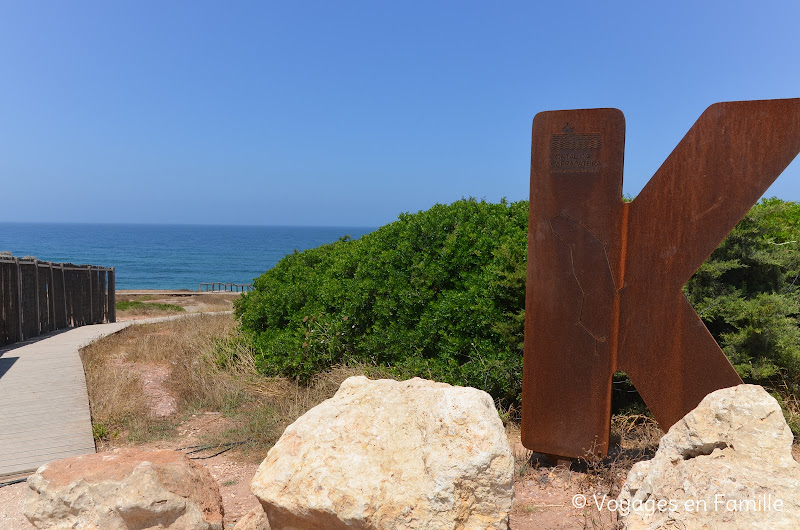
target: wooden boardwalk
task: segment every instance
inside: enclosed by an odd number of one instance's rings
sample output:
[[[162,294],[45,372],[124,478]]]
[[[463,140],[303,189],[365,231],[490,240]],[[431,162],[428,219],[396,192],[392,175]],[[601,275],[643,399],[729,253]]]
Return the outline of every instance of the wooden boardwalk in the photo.
[[[84,326],[54,333],[0,349],[0,478],[31,473],[44,463],[68,457],[95,452],[88,397],[83,367],[78,350],[93,341],[118,331],[130,325],[170,320],[177,317],[162,317],[142,320]]]
[[[82,454],[95,452],[89,405],[84,373],[78,350],[92,341],[126,327],[130,322],[120,322],[79,327],[10,346],[0,351],[0,476],[27,473],[49,461]]]

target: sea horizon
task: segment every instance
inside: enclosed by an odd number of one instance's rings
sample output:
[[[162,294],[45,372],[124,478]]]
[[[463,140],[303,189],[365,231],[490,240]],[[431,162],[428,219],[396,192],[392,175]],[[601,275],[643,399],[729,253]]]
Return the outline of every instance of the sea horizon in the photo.
[[[203,223],[174,223],[152,222],[94,222],[72,221],[0,221],[0,228],[4,225],[87,225],[114,226],[166,226],[231,227],[298,228],[355,228],[375,230],[379,227],[363,227],[343,225],[321,225],[273,224],[225,224]]]
[[[290,225],[234,225],[147,223],[21,222],[0,222],[0,251],[10,251],[14,257],[32,256],[43,261],[96,265],[116,268],[116,288],[120,290],[155,289],[179,289],[198,290],[200,283],[214,282],[248,284],[294,250],[302,251],[335,241],[345,236],[355,239],[376,229],[371,227]]]

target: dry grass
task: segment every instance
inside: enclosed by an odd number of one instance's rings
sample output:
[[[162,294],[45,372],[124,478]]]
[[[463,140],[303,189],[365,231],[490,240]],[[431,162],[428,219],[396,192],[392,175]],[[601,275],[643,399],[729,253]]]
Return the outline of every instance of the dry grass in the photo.
[[[582,492],[589,492],[614,498],[618,495],[631,467],[637,462],[651,458],[655,453],[663,433],[654,420],[646,415],[617,415],[612,418],[611,431],[612,443],[607,456],[602,458],[587,452],[586,458],[571,462],[567,460],[556,463],[550,461],[546,456],[518,447],[514,449],[515,465],[515,479],[521,481],[534,479],[544,486],[549,481],[574,485]],[[508,432],[513,433],[519,429],[519,425],[512,423],[506,426]]]
[[[221,412],[231,420],[234,427],[223,432],[209,435],[208,443],[244,442],[237,450],[245,457],[263,458],[264,451],[272,446],[286,427],[306,411],[334,394],[343,380],[350,376],[368,372],[372,375],[387,375],[361,367],[339,367],[319,375],[307,386],[282,378],[267,378],[258,373],[253,354],[237,335],[235,323],[231,315],[198,315],[162,323],[134,326],[89,345],[80,352],[84,363],[96,437],[107,446],[143,441],[170,435],[177,421],[193,413],[204,411]],[[169,366],[170,374],[167,381],[169,392],[177,401],[178,412],[167,420],[153,417],[138,374],[131,366]]]
[[[647,459],[653,456],[664,433],[652,417],[644,415],[615,415],[612,419],[611,430],[612,436],[617,442],[620,452],[635,460]]]
[[[659,441],[664,434],[654,419],[645,415],[614,415],[611,421],[611,446],[606,457],[602,458],[590,454],[573,465],[573,469],[580,471],[579,477],[583,487],[590,491],[606,495],[610,498],[616,498],[622,487],[632,466],[637,462],[652,458],[657,450]]]
[[[139,378],[133,372],[108,368],[113,360],[124,354],[122,348],[127,344],[130,334],[125,330],[117,334],[112,335],[81,350],[92,416],[93,430],[97,439],[119,434],[123,431],[131,432],[135,439],[139,434],[133,419],[147,416],[148,410],[145,401],[129,398],[141,394]],[[111,355],[104,355],[107,350]]]
[[[800,400],[794,394],[787,394],[783,399],[784,413],[787,423],[794,433],[800,432]],[[800,441],[797,434],[795,434],[795,444],[796,446]]]
[[[793,453],[796,454],[800,453],[800,447],[797,446],[800,444],[800,400],[796,394],[798,387],[797,383],[791,384],[784,379],[777,387],[776,391],[772,392],[773,397],[777,399],[782,408],[785,420],[791,429],[794,435]]]

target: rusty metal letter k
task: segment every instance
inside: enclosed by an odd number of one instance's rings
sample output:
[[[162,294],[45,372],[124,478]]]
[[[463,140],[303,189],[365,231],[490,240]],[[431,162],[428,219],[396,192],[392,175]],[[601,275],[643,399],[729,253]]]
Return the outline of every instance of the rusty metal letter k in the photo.
[[[523,444],[533,451],[574,458],[606,453],[609,441],[612,373],[625,370],[662,428],[666,429],[695,407],[707,393],[742,382],[680,289],[800,151],[800,99],[717,103],[706,110],[631,204],[621,199],[625,127],[623,114],[615,108],[544,112],[534,118],[531,157],[531,182],[523,387]]]

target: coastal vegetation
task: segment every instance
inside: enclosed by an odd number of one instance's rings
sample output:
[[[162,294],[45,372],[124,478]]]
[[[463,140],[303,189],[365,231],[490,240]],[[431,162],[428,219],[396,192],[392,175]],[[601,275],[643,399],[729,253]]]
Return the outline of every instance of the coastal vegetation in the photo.
[[[398,220],[356,240],[346,239],[287,256],[254,282],[255,289],[235,303],[244,336],[256,352],[256,367],[265,375],[290,377],[302,382],[335,365],[379,365],[398,377],[420,376],[454,384],[467,385],[486,390],[506,406],[519,402],[521,384],[528,202],[494,204],[470,199],[412,214],[401,214]]]
[[[255,365],[264,375],[288,377],[303,382],[334,366],[355,363],[381,367],[398,377],[418,376],[485,389],[504,407],[519,405],[521,388],[528,201],[490,203],[469,198],[413,214],[401,214],[398,220],[356,240],[346,239],[287,256],[255,281],[255,289],[237,301],[235,313],[241,324],[242,338],[255,352]],[[687,284],[683,290],[744,380],[779,390],[783,400],[795,403],[800,393],[800,204],[765,198],[752,209]],[[792,429],[800,430],[800,423],[793,421]]]
[[[800,305],[800,204],[773,199],[764,199],[752,209],[702,266],[684,288],[685,293],[744,381],[767,385],[788,384],[795,395],[800,392]]]
[[[159,313],[163,312],[172,313],[186,311],[183,307],[174,304],[150,302],[146,302],[138,300],[132,301],[121,301],[116,303],[116,311],[134,311],[140,314]]]

